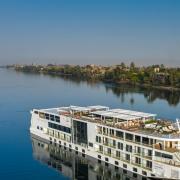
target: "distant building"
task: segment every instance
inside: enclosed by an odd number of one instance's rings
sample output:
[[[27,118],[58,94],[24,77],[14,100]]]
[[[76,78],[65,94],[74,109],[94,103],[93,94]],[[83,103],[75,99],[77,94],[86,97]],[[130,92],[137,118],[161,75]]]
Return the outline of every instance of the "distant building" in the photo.
[[[155,69],[154,67],[154,72],[157,73],[159,73],[160,69],[161,68],[157,67]]]

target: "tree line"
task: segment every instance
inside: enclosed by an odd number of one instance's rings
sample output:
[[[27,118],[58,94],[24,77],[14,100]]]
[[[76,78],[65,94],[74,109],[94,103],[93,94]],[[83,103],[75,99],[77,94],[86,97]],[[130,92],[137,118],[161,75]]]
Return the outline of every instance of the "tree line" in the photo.
[[[110,66],[87,65],[83,66],[75,65],[55,65],[51,64],[45,65],[14,65],[8,67],[13,67],[17,71],[30,72],[37,73],[52,74],[62,76],[69,76],[73,78],[76,78],[84,80],[95,80],[114,83],[120,83],[138,85],[142,85],[162,87],[171,88],[180,88],[180,67],[174,68],[166,67],[163,65],[155,65],[143,67],[138,67],[133,62],[129,65],[125,65],[125,62],[118,65]]]

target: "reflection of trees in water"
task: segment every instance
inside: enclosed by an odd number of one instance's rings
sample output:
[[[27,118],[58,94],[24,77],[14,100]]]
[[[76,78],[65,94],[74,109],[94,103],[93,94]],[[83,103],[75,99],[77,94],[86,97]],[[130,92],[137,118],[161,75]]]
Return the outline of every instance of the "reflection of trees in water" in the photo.
[[[143,94],[146,99],[148,103],[152,103],[153,102],[157,99],[167,100],[165,101],[167,101],[169,105],[177,106],[180,101],[180,93],[179,91],[175,91],[165,90],[153,88],[140,87],[134,86],[125,85],[113,86],[106,85],[105,88],[106,88],[106,92],[111,91],[116,95],[116,96],[121,98],[121,102],[124,102],[125,96],[125,95],[130,94],[136,93]],[[134,104],[135,100],[132,95],[132,97],[130,99],[130,103],[133,104]]]
[[[180,91],[173,91],[161,89],[147,87],[143,87],[128,85],[123,84],[121,85],[115,85],[105,84],[105,87],[107,94],[109,91],[114,93],[119,99],[120,97],[122,104],[125,100],[125,95],[130,94],[131,94],[130,103],[132,106],[135,102],[135,100],[132,95],[135,93],[142,94],[143,94],[148,103],[151,103],[158,99],[166,100],[170,106],[177,106],[180,101]],[[85,83],[89,86],[93,88],[97,88],[100,84],[101,85],[103,84],[98,82],[100,81],[96,81],[90,80],[92,81],[83,80],[79,78],[70,76],[65,76],[53,74],[43,74],[43,76],[47,76],[54,79],[54,78],[58,79],[61,78],[61,80],[68,81],[73,83],[77,85],[80,85],[81,83]],[[24,72],[24,74],[31,74],[32,76],[32,73]],[[34,73],[34,75],[39,75],[39,73]]]
[[[130,103],[132,106],[135,102],[135,100],[132,95],[135,93],[143,94],[146,99],[148,103],[151,103],[158,99],[166,100],[170,106],[177,106],[180,101],[180,92],[178,91],[173,91],[161,89],[154,88],[148,87],[142,87],[130,85],[124,85],[126,84],[118,85],[111,85],[105,84],[105,88],[107,93],[110,91],[114,93],[119,99],[120,97],[122,104],[125,100],[125,95],[127,94],[131,94]],[[51,77],[56,78],[60,77],[65,81],[69,81],[78,85],[84,82],[89,86],[93,88],[98,87],[99,84],[98,81],[92,81],[94,80],[89,81],[76,78],[74,78],[71,76],[63,76],[51,75]]]

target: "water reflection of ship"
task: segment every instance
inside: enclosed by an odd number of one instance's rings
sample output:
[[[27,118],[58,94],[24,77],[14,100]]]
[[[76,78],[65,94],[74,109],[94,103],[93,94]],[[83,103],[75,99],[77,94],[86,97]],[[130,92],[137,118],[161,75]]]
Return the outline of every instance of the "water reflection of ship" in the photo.
[[[148,180],[148,178],[140,176],[140,175],[127,171],[128,170],[118,168],[109,164],[105,164],[105,163],[93,158],[76,152],[64,147],[62,147],[57,144],[50,144],[44,140],[43,140],[32,135],[32,139],[33,153],[34,157],[41,162],[50,166],[59,171],[65,176],[69,177],[70,179],[85,180],[133,180],[137,179]]]

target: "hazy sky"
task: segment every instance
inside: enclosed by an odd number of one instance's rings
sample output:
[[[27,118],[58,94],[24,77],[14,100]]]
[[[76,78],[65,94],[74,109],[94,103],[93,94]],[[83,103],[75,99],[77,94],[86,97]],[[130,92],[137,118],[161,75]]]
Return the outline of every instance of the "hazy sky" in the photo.
[[[97,64],[117,64],[123,61],[126,63],[133,61],[140,65],[141,64],[146,65],[154,63],[158,64],[162,63],[173,66],[180,65],[180,0],[0,0],[0,64],[21,63],[31,63],[86,64],[96,63]]]

